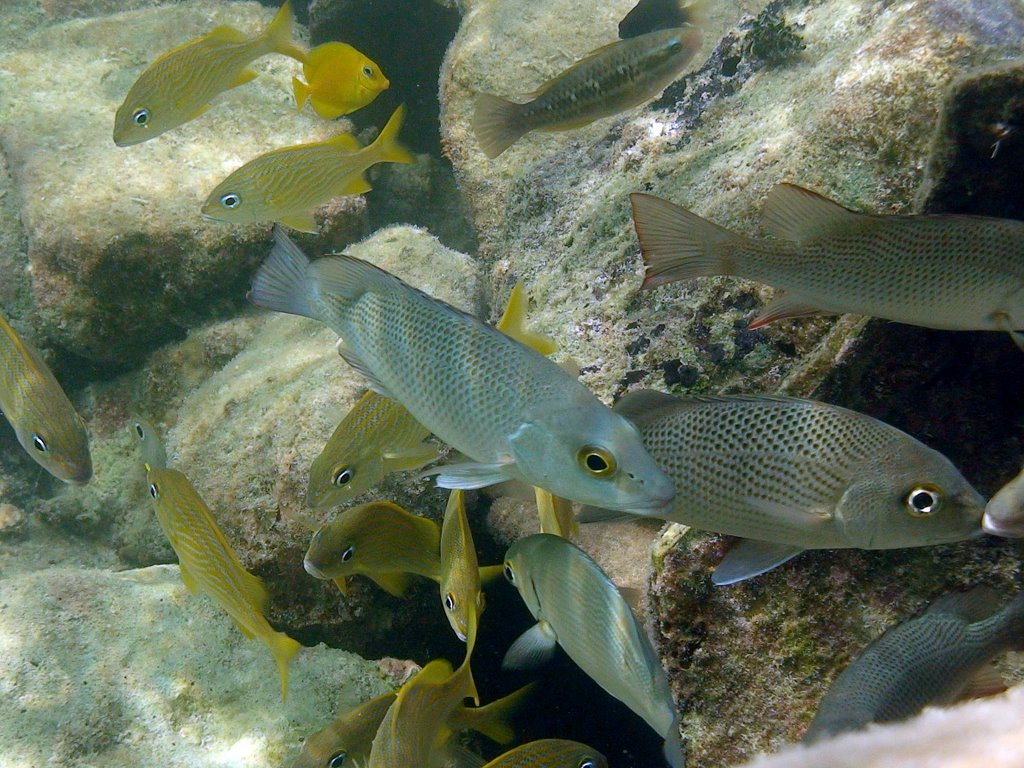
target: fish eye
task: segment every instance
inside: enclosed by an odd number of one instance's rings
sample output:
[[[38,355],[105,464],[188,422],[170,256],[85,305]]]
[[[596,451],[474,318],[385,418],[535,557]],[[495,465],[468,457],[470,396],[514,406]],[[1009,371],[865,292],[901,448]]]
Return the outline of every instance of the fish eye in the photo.
[[[510,563],[509,562],[505,562],[503,570],[506,579],[511,583],[515,584],[515,573]]]
[[[594,477],[605,477],[614,473],[616,469],[616,461],[610,452],[599,446],[588,445],[581,448],[577,455],[578,464]]]
[[[594,760],[588,757],[581,760],[577,767],[578,768],[596,768],[596,764]]]
[[[159,491],[158,486],[154,483],[149,484],[149,491],[152,497],[156,500],[159,496]]]
[[[136,432],[140,440],[145,438],[144,430],[140,423],[136,422],[134,425],[135,432]]]
[[[914,517],[929,517],[939,511],[942,499],[939,489],[933,486],[919,486],[910,490],[906,496],[904,502],[909,514]]]
[[[226,193],[220,197],[220,202],[225,208],[232,209],[236,208],[242,203],[240,196],[235,193]]]
[[[330,758],[327,764],[329,768],[340,768],[344,765],[347,758],[347,753],[344,749],[333,754]]]
[[[455,596],[452,592],[448,592],[445,596],[444,601],[444,606],[446,610],[450,612],[454,610],[456,605],[456,600]]]
[[[355,549],[355,545],[351,545],[341,554],[341,559],[344,563],[348,561],[353,557]]]
[[[679,51],[682,46],[682,42],[677,38],[670,42],[668,47],[670,52],[675,52]]]
[[[374,76],[374,71],[372,67],[368,65],[364,65],[362,69],[362,74],[366,77],[370,78]]]
[[[333,484],[337,486],[345,486],[353,479],[353,472],[349,466],[339,467],[335,473],[332,480]]]
[[[132,120],[135,125],[142,127],[148,124],[150,117],[150,113],[148,109],[144,108],[141,108],[132,113]]]
[[[42,453],[46,453],[48,451],[48,447],[45,441],[37,432],[32,435],[32,442],[35,449]]]

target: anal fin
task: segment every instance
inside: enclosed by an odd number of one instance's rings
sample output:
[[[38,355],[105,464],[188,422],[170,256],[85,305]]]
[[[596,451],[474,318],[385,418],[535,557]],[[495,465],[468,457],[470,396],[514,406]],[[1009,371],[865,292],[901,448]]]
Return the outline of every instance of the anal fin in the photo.
[[[807,300],[783,293],[777,293],[773,299],[751,322],[748,327],[752,330],[760,328],[774,321],[818,314],[822,312],[820,308],[811,304]]]

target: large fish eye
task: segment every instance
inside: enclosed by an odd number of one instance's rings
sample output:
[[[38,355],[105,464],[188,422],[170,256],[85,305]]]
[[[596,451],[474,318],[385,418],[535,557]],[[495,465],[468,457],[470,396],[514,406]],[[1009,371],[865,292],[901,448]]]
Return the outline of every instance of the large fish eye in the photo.
[[[140,423],[136,422],[134,426],[135,431],[139,438],[141,440],[145,439],[145,435],[143,427]]]
[[[329,768],[342,768],[347,758],[347,752],[344,750],[340,750],[331,756],[327,764]]]
[[[159,491],[158,486],[154,483],[149,484],[149,491],[152,497],[156,500],[159,496]]]
[[[338,468],[333,476],[332,481],[335,486],[345,486],[353,479],[353,473],[350,467],[346,466],[343,466]]]
[[[444,606],[446,610],[450,612],[455,610],[456,604],[456,599],[454,593],[448,592],[444,598]]]
[[[588,445],[581,448],[577,455],[577,463],[589,473],[596,477],[605,477],[615,472],[616,468],[616,462],[614,456],[604,448],[599,446]]]
[[[362,69],[362,73],[365,77],[369,78],[373,77],[374,71],[372,67],[368,65],[364,65]]]
[[[911,489],[905,498],[904,503],[910,515],[914,517],[928,517],[938,512],[941,506],[942,497],[938,488],[930,485],[923,485]]]
[[[515,573],[510,563],[505,561],[503,570],[505,578],[511,583],[515,584]]]
[[[133,112],[131,120],[134,124],[141,127],[146,126],[150,118],[150,113],[148,109],[144,108],[140,108]]]
[[[46,453],[48,451],[48,447],[45,441],[37,432],[32,435],[32,443],[36,450],[42,453]]]
[[[596,763],[592,758],[586,757],[578,764],[577,768],[596,768]]]
[[[232,209],[236,208],[242,203],[240,196],[235,193],[226,193],[220,197],[220,202],[225,208]]]
[[[353,557],[355,549],[355,545],[353,545],[344,550],[341,556],[341,561],[346,562],[348,561]]]

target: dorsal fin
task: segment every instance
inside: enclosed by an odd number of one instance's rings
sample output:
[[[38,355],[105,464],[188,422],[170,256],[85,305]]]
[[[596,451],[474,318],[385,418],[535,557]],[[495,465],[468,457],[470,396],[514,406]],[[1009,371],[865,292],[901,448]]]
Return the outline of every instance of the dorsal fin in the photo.
[[[834,231],[838,227],[862,215],[848,209],[820,194],[793,184],[780,183],[771,190],[766,199],[763,215],[764,225],[772,235],[778,238],[799,243],[814,239]]]
[[[613,407],[614,412],[628,419],[634,419],[666,406],[679,404],[680,399],[672,395],[654,390],[644,389],[630,392],[623,396]]]

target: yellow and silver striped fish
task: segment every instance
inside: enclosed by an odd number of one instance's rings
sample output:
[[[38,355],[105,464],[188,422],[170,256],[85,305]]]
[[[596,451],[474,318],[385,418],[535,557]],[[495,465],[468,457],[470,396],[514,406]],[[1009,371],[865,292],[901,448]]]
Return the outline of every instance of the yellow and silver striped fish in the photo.
[[[32,458],[52,475],[65,482],[80,484],[88,483],[92,475],[92,465],[87,433],[84,423],[39,353],[32,345],[20,338],[7,321],[0,315],[0,360],[3,364],[0,370],[0,409],[9,421],[21,445]]]
[[[113,140],[119,146],[128,146],[146,141],[200,116],[210,107],[210,102],[220,93],[248,82],[258,75],[247,67],[254,60],[270,53],[279,53],[304,62],[306,53],[292,41],[293,19],[290,1],[286,1],[263,34],[251,39],[233,27],[219,26],[203,37],[188,42],[165,53],[152,63],[135,82],[116,113]]]
[[[397,139],[405,114],[404,105],[395,110],[375,142],[363,148],[352,135],[342,134],[324,141],[281,148],[261,155],[234,171],[212,191],[201,208],[205,218],[236,224],[269,221],[279,222],[299,231],[317,233],[318,229],[313,214],[314,209],[335,197],[365,193],[372,188],[362,173],[370,167],[381,162],[413,163],[414,159]]]
[[[203,593],[215,600],[228,614],[245,637],[256,638],[268,646],[278,666],[283,701],[287,699],[288,664],[301,647],[297,641],[271,627],[263,613],[267,600],[267,595],[260,579],[246,570],[216,523],[209,509],[185,475],[174,469],[146,464],[148,490],[153,500],[158,522],[178,557],[181,575],[186,587],[193,594]],[[143,449],[151,456],[156,455],[150,446],[158,439],[156,431],[142,419],[134,419],[131,432],[142,441]]]
[[[563,739],[542,739],[524,744],[504,754],[485,764],[482,768],[608,768],[607,759],[600,752],[582,743]]]
[[[480,617],[484,608],[484,597],[481,587],[480,572],[475,546],[465,511],[463,490],[453,490],[450,494],[442,523],[440,545],[440,559],[441,565],[440,588],[441,602],[447,618],[456,636],[467,644],[464,664],[468,667],[475,644]],[[475,703],[479,704],[475,683],[471,683]]]

